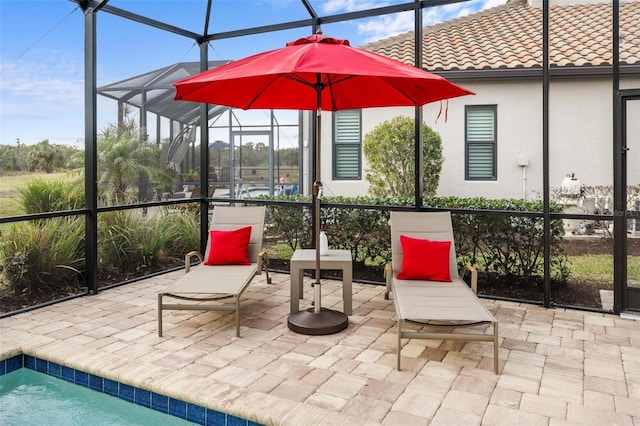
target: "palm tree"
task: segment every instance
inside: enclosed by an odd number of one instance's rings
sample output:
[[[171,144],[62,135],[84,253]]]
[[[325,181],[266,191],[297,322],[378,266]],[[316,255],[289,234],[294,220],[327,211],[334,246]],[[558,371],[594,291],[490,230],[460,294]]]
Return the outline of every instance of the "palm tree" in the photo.
[[[110,196],[110,201],[118,204],[126,202],[132,185],[138,184],[139,179],[161,183],[165,183],[169,179],[166,169],[160,165],[158,159],[161,151],[159,147],[146,139],[144,131],[138,127],[134,120],[125,111],[125,117],[118,125],[112,124],[108,125],[101,133],[98,145],[98,181],[99,189]]]

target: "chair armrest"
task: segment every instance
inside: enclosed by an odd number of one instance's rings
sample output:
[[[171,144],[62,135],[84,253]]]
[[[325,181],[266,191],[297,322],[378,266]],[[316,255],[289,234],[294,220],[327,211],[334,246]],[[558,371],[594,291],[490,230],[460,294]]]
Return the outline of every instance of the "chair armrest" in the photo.
[[[257,275],[261,275],[262,271],[264,270],[268,270],[269,266],[269,257],[267,252],[265,251],[260,251],[258,255],[257,261],[258,265],[258,268]]]
[[[477,281],[478,273],[477,268],[474,267],[470,265],[467,265],[461,269],[459,276],[463,279],[467,273],[471,273],[471,288],[473,292],[477,294]]]
[[[265,251],[261,251],[260,253],[259,251],[257,262],[258,262],[258,266],[256,275],[261,275],[263,270],[266,272],[267,282],[269,284],[273,283],[272,282],[271,278],[269,276],[269,269],[270,265],[268,253]]]
[[[387,299],[389,298],[389,294],[391,290],[392,277],[393,275],[392,264],[386,264],[384,268],[384,276],[386,283],[386,288],[384,296],[386,300]]]
[[[189,251],[185,256],[185,273],[187,273],[190,271],[191,259],[194,256],[198,257],[198,258],[202,264],[203,260],[203,255],[198,251]]]

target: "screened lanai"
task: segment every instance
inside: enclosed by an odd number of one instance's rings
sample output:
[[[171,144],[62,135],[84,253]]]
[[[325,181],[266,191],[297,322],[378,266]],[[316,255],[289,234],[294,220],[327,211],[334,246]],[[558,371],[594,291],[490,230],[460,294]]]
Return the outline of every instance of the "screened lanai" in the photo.
[[[51,215],[80,217],[86,224],[81,283],[87,294],[144,277],[146,266],[119,282],[102,283],[99,246],[106,233],[99,228],[115,212],[130,212],[141,215],[165,209],[174,211],[187,206],[198,213],[197,243],[201,248],[206,241],[209,209],[217,202],[229,202],[230,191],[218,200],[209,169],[216,168],[217,179],[228,157],[241,151],[209,148],[218,142],[252,147],[242,152],[248,162],[249,154],[260,153],[262,159],[238,175],[228,170],[229,189],[237,177],[255,187],[265,181],[275,194],[280,177],[310,189],[314,177],[314,146],[310,146],[317,122],[313,113],[294,111],[293,117],[234,118],[225,107],[172,101],[172,82],[228,61],[283,46],[286,42],[317,32],[348,38],[354,28],[364,32],[370,22],[396,19],[411,22],[397,33],[360,38],[356,44],[439,74],[461,85],[472,87],[476,95],[464,100],[418,108],[361,110],[353,114],[360,120],[357,141],[346,141],[358,153],[352,175],[343,178],[335,168],[341,146],[335,132],[340,114],[329,115],[322,122],[323,174],[327,178],[323,208],[354,212],[385,212],[391,209],[427,210],[449,209],[461,218],[483,218],[482,227],[511,221],[510,225],[536,229],[531,258],[541,259],[531,285],[538,289],[533,299],[529,292],[523,300],[547,307],[580,305],[574,299],[559,296],[564,286],[556,280],[558,261],[554,246],[561,236],[577,247],[587,241],[587,229],[605,242],[606,277],[596,285],[596,300],[582,309],[620,313],[637,309],[636,256],[628,249],[637,244],[635,194],[629,188],[637,186],[638,51],[634,29],[627,24],[637,16],[637,1],[605,3],[603,18],[584,27],[569,25],[567,6],[590,8],[595,2],[513,1],[484,10],[484,1],[390,1],[362,9],[332,9],[327,2],[311,0],[286,2],[286,12],[274,15],[259,14],[262,3],[254,4],[246,20],[221,20],[232,2],[184,1],[182,14],[170,14],[160,4],[127,0],[75,1],[84,14],[73,23],[82,32],[84,67],[84,206],[69,213],[40,212],[42,219]],[[437,192],[426,197],[422,127],[414,129],[412,194],[399,205],[390,202],[375,206],[331,197],[365,197],[369,195],[366,175],[371,169],[364,153],[364,137],[379,124],[400,114],[426,123],[442,135],[442,171]],[[159,162],[178,164],[182,181],[171,181],[172,191],[162,189],[160,193],[192,193],[183,198],[139,196],[143,184],[135,180],[128,203],[101,203],[99,196],[101,118],[109,110],[115,123],[122,117],[125,103],[136,107],[133,115],[139,128],[145,128],[149,141],[164,147]],[[508,28],[478,38],[482,25],[501,29],[499,21],[531,30],[528,50],[519,45],[509,52]],[[553,37],[570,27],[574,39],[602,41],[587,58],[572,58],[575,48]],[[488,115],[494,139],[470,140],[465,132],[474,111]],[[279,146],[291,148],[296,166],[278,172],[278,139],[272,128],[295,128],[295,135],[281,135]],[[261,203],[276,207],[310,208],[310,199],[243,199],[246,204]],[[467,19],[446,14],[448,7],[466,6],[472,12]],[[191,170],[199,191],[183,191],[184,178]],[[569,192],[562,179],[572,176],[579,181],[578,192]],[[28,222],[34,219],[23,215],[0,218],[2,223]],[[492,169],[471,168],[476,154]],[[515,292],[501,293],[501,289],[485,296],[512,299]],[[451,45],[477,46],[457,56]],[[137,55],[138,60],[121,61],[117,51]],[[453,196],[469,200],[445,205],[444,199]],[[611,304],[602,305],[600,290],[611,296]],[[506,263],[519,263],[507,254],[495,255]],[[595,87],[585,102],[585,87]],[[500,58],[498,46],[510,54]]]
[[[175,90],[172,83],[200,72],[200,64],[196,62],[184,62],[174,64],[120,81],[104,85],[97,88],[98,95],[104,96],[115,100],[120,104],[128,103],[137,107],[141,110],[141,115],[144,119],[143,111],[150,112],[176,122],[181,125],[189,125],[197,121],[200,113],[198,104],[179,102],[174,102]],[[229,61],[209,61],[207,67],[212,68],[228,62]],[[210,117],[215,117],[220,113],[218,108],[211,108]]]
[[[87,399],[73,398],[81,406],[103,410],[85,417],[84,423],[123,423],[110,416],[145,410],[136,424],[150,423],[150,411],[167,416],[152,423],[167,424],[172,420],[212,425],[637,424],[640,417],[639,319],[640,263],[640,26],[640,1],[542,0],[375,0],[363,2],[323,0],[231,1],[223,0],[78,0],[70,1],[1,2],[2,75],[0,168],[11,158],[5,137],[13,120],[23,129],[36,131],[31,147],[24,131],[8,141],[21,155],[11,166],[62,164],[52,152],[70,153],[62,170],[0,176],[0,405],[4,422],[24,424],[46,411],[43,397],[17,395],[23,412],[2,402],[3,394],[25,370],[92,393]],[[99,93],[102,89],[179,64],[196,63],[199,72],[220,61],[235,61],[318,31],[433,72],[474,91],[475,95],[417,108],[370,108],[339,113],[299,111],[283,114],[218,111],[212,104],[156,105],[143,99],[144,83],[110,93],[115,99]],[[499,321],[497,355],[489,342],[458,342],[459,331],[433,324],[410,324],[437,340],[402,337],[395,291],[386,299],[383,269],[389,260],[390,212],[451,212],[458,265],[477,266],[479,303]],[[185,277],[184,253],[204,249],[212,211],[227,206],[266,206],[263,246],[270,260],[268,271],[250,282],[240,304],[239,338],[233,312],[165,311],[163,336],[158,335],[159,294]],[[295,280],[291,258],[295,249],[313,248],[314,200],[307,193],[315,177],[313,135],[322,129],[322,177],[325,186],[320,209],[330,248],[350,253],[352,305],[348,328],[327,336],[302,335],[287,328]],[[209,173],[237,153],[242,179],[301,184],[307,192],[250,197],[220,193]],[[322,272],[323,307],[347,310],[345,270]],[[298,307],[313,309],[316,289],[310,273],[298,275],[303,293]],[[11,46],[37,36],[43,14],[50,18],[42,28],[44,49],[16,53]],[[70,423],[71,410],[57,406],[39,424]],[[147,183],[155,190],[173,189],[184,197],[142,198]],[[401,123],[397,144],[384,144],[386,125]],[[191,110],[185,122],[161,113],[163,108]],[[126,404],[121,410],[93,399],[99,394]],[[177,168],[167,167],[169,155],[183,156]],[[489,336],[489,326],[473,325],[480,338]],[[259,175],[273,156],[273,176]],[[81,148],[69,151],[59,141],[76,142]],[[22,9],[23,19],[4,14]],[[56,46],[45,44],[59,32]],[[6,197],[8,183],[17,188]]]
[[[155,143],[162,148],[162,155],[167,167],[182,176],[199,168],[200,144],[200,106],[192,102],[176,102],[174,82],[198,74],[200,67],[199,62],[183,62],[171,65],[123,80],[98,87],[97,94],[116,101],[118,110],[118,121],[123,122],[126,106],[134,108],[141,128],[155,130]],[[208,185],[242,196],[245,182],[264,186],[266,193],[273,195],[281,172],[276,150],[280,148],[279,140],[282,132],[294,133],[298,131],[298,123],[280,124],[274,111],[261,115],[263,122],[253,119],[247,123],[243,123],[243,113],[223,106],[208,105],[209,146],[211,159],[208,174]],[[256,138],[264,140],[268,148],[265,164],[259,178],[243,170],[242,155],[242,143],[250,142]],[[175,197],[192,191],[181,191],[179,185],[154,196],[160,198]],[[230,61],[209,61],[207,67],[211,69]],[[297,175],[301,176],[302,165],[298,165]],[[236,159],[236,145],[238,150]]]

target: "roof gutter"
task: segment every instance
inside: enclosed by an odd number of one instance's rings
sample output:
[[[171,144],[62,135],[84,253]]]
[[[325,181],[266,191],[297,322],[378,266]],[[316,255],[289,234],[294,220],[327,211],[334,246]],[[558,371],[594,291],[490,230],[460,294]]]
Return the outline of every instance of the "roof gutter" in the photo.
[[[498,69],[476,70],[426,70],[441,76],[447,79],[457,81],[476,81],[538,79],[542,79],[543,72],[542,68],[519,68],[515,69]],[[562,78],[611,77],[613,74],[613,67],[609,65],[605,66],[594,66],[551,68],[549,71],[550,77],[555,79]],[[620,76],[640,76],[640,64],[620,66]]]

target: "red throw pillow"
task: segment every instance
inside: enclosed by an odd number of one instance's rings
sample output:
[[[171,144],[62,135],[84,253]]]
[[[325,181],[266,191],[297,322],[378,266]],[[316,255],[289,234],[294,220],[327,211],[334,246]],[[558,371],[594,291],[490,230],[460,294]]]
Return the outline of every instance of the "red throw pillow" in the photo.
[[[248,257],[248,248],[251,232],[251,226],[247,226],[236,230],[225,231],[219,230],[210,230],[209,241],[209,254],[203,265],[250,265],[251,263]]]
[[[425,280],[434,281],[451,282],[450,273],[450,241],[432,241],[424,239],[416,239],[401,235],[400,239],[403,251],[402,268],[401,272],[397,276],[398,279],[409,280]]]

